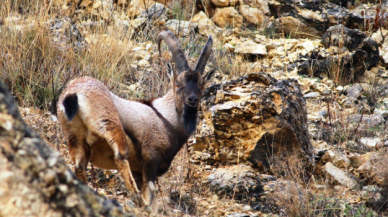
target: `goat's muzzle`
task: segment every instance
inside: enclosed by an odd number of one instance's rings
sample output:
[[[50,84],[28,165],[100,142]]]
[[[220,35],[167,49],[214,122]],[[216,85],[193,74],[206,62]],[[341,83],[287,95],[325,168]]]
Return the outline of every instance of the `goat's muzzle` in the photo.
[[[185,101],[186,106],[193,107],[197,107],[198,105],[198,96],[194,94],[191,94],[190,97],[189,95]]]

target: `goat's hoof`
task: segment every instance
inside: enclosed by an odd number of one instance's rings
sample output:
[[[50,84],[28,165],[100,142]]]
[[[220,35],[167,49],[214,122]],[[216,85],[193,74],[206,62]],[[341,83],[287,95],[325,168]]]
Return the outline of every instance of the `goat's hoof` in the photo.
[[[158,214],[158,208],[156,208],[150,205],[151,206],[146,206],[145,209],[149,214],[151,216],[157,216]]]
[[[139,207],[144,207],[146,204],[141,195],[139,194],[135,194],[135,198],[136,204],[138,204]]]

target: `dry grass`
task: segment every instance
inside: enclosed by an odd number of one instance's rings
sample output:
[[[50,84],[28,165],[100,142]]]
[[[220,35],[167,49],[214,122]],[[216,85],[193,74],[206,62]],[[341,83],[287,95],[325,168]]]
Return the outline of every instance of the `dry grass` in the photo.
[[[152,57],[148,60],[152,68],[146,70],[133,67],[133,62],[139,60],[139,56],[132,49],[142,43],[153,41],[155,37],[161,30],[159,25],[150,21],[145,26],[134,31],[117,26],[96,22],[92,26],[79,21],[75,24],[71,18],[60,17],[56,12],[54,5],[47,5],[45,1],[7,0],[0,3],[0,17],[8,18],[5,25],[1,26],[0,43],[0,74],[21,106],[31,106],[55,113],[57,98],[68,81],[76,77],[85,76],[92,76],[104,82],[112,92],[126,98],[152,98],[162,96],[170,86],[166,74],[165,61],[169,60],[165,54],[163,59],[158,58],[155,43],[149,53]],[[250,71],[240,63],[244,60],[232,61],[236,58],[233,54],[226,52],[218,44],[209,62],[208,67],[217,69],[226,78],[235,78]],[[204,45],[207,39],[195,33],[181,39],[183,48],[186,52],[190,65],[194,65]],[[188,20],[192,17],[194,2],[182,1],[187,9],[180,9],[174,4],[170,7],[177,18]],[[136,84],[136,89],[128,87],[132,84]]]

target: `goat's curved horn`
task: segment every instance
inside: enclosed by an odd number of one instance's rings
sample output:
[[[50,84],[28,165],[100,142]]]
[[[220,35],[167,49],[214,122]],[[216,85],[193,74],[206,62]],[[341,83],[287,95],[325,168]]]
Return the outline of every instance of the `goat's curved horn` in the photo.
[[[213,44],[213,40],[211,36],[209,35],[208,39],[204,47],[197,63],[195,69],[195,71],[200,73],[201,74],[202,74],[206,65],[208,59],[211,53],[211,49]]]
[[[161,46],[161,41],[164,40],[167,45],[168,45],[169,49],[172,54],[178,74],[184,71],[189,71],[190,69],[181,46],[181,44],[171,31],[163,31],[158,35],[157,42],[158,44],[159,54],[161,57],[160,44]]]

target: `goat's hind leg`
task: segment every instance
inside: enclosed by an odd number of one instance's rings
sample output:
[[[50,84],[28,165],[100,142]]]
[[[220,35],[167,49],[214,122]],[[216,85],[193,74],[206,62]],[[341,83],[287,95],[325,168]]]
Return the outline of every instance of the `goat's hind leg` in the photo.
[[[127,157],[128,155],[129,142],[133,142],[127,138],[125,133],[121,125],[118,125],[114,122],[105,120],[100,123],[101,125],[96,132],[97,133],[108,142],[114,153],[114,159],[118,170],[122,176],[125,184],[129,191],[136,194],[136,195],[140,195],[140,192],[133,177]]]
[[[69,152],[73,162],[75,165],[75,173],[78,178],[86,183],[87,183],[86,170],[87,165],[90,160],[91,154],[91,150],[87,143],[86,142],[85,138],[79,138],[74,135],[70,135],[68,139]]]

